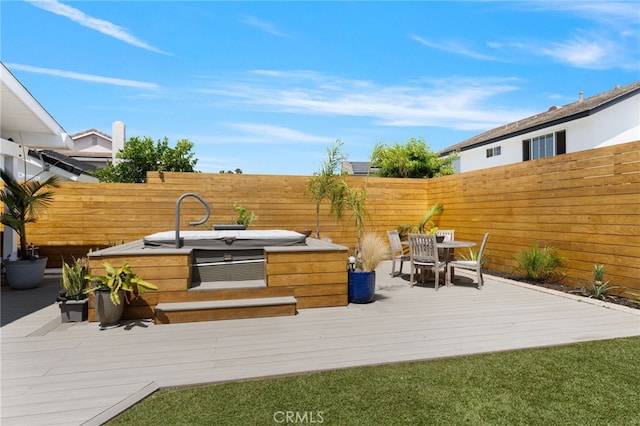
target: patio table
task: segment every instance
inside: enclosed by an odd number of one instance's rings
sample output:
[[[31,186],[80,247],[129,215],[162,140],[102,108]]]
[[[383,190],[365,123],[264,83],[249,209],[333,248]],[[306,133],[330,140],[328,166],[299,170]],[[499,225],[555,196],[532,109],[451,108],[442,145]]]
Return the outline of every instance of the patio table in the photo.
[[[445,254],[444,258],[447,263],[453,258],[450,255],[450,250],[454,250],[457,248],[472,247],[477,246],[475,242],[456,240],[452,241],[445,241],[436,243],[436,247],[440,249],[445,249]],[[451,273],[450,282],[454,281],[455,273],[455,268],[451,268]]]
[[[450,241],[437,242],[435,246],[439,249],[445,249],[445,255],[444,257],[446,262],[448,262],[450,258],[449,254],[450,250],[454,250],[457,248],[461,248],[468,247],[468,248],[476,246],[476,242],[458,240]],[[453,281],[455,274],[454,268],[451,268],[451,275],[452,273],[451,281]],[[409,246],[409,242],[402,242],[403,245]]]

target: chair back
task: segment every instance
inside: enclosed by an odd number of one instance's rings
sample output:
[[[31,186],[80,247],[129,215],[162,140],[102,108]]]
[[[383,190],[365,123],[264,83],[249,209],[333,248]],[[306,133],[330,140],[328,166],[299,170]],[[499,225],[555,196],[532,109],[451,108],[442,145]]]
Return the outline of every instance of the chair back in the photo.
[[[436,239],[436,236],[432,234],[408,234],[411,250],[410,257],[411,255],[411,261],[426,262],[424,263],[430,262],[437,263],[439,259]]]
[[[482,241],[479,252],[478,253],[477,260],[478,264],[481,264],[484,252],[489,235],[489,233],[485,233],[485,234]]]
[[[391,251],[391,255],[394,256],[398,253],[403,254],[404,252],[400,238],[397,230],[388,230],[387,233],[389,241]]]
[[[440,229],[436,231],[436,236],[440,236],[444,237],[444,241],[454,241],[455,230],[451,229],[452,230],[440,230]]]

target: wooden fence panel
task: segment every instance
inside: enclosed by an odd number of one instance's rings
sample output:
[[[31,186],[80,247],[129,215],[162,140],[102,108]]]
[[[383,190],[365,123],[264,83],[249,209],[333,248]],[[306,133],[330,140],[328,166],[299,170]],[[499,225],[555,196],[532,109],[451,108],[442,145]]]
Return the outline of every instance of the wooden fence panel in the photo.
[[[567,284],[580,285],[590,279],[593,264],[606,264],[609,279],[616,284],[640,290],[640,141],[433,179],[345,178],[350,185],[359,186],[367,185],[367,207],[370,215],[365,226],[386,237],[385,231],[404,223],[417,224],[424,213],[436,202],[444,203],[445,211],[435,222],[442,229],[456,229],[456,239],[480,242],[485,231],[491,234],[487,248],[490,268],[510,272],[515,263],[513,257],[533,244],[555,246],[567,260]],[[231,223],[238,219],[231,205],[235,201],[257,214],[252,229],[315,229],[315,205],[304,189],[308,178],[304,176],[239,175],[231,174],[150,173],[146,184],[100,184],[66,182],[57,190],[53,204],[39,222],[29,226],[29,236],[55,264],[61,253],[68,255],[76,247],[83,249],[131,241],[152,233],[174,229],[176,200],[184,193],[193,192],[202,196],[211,205],[211,218],[205,227],[220,223]],[[320,236],[351,248],[355,245],[355,227],[348,211],[342,223],[330,217],[328,203],[323,203],[320,214]],[[181,229],[188,229],[187,222],[201,220],[204,208],[194,199],[186,198],[181,205]]]

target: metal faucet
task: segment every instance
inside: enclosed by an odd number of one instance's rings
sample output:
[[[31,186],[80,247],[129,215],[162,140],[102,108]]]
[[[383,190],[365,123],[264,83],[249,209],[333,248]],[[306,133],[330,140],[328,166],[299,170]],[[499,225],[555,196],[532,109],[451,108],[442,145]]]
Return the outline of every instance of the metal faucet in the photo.
[[[189,222],[188,225],[193,226],[204,224],[208,220],[210,216],[210,207],[203,198],[198,195],[194,193],[185,193],[179,197],[176,203],[176,211],[175,215],[176,219],[175,226],[175,248],[182,248],[182,242],[180,238],[180,205],[183,200],[188,197],[192,197],[197,199],[206,209],[206,216],[202,220],[194,222]]]

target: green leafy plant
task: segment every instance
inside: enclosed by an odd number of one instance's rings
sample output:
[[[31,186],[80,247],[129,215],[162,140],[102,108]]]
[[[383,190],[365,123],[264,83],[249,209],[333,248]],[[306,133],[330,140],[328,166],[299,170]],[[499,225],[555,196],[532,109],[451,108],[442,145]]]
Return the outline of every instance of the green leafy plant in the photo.
[[[76,259],[74,258],[71,264],[64,262],[62,268],[61,291],[58,297],[58,301],[73,300],[81,300],[86,298],[86,289],[88,288],[89,282],[87,277],[89,274],[89,270],[88,263],[86,258]]]
[[[241,205],[237,202],[234,201],[232,205],[234,210],[238,215],[237,224],[245,225],[247,228],[251,224],[255,217],[255,212],[249,212]]]
[[[320,226],[319,222],[320,212],[320,208],[323,200],[327,199],[331,199],[331,195],[334,191],[340,180],[337,170],[341,163],[346,157],[340,150],[343,143],[338,139],[331,147],[327,149],[327,157],[322,163],[319,171],[315,172],[307,181],[305,189],[305,193],[313,198],[315,203],[316,225],[315,235],[319,240],[320,236]]]
[[[549,247],[539,248],[537,244],[533,244],[531,248],[527,250],[519,251],[516,259],[516,269],[524,273],[526,278],[537,281],[549,279],[554,276],[563,275],[561,267],[565,259],[557,254],[557,249],[553,247]]]
[[[377,174],[382,177],[415,178],[429,178],[447,175],[455,173],[453,162],[457,157],[457,152],[442,158],[437,151],[432,151],[423,139],[410,138],[405,145],[398,144],[390,145],[379,143],[374,148],[371,162],[372,166],[379,169]]]
[[[442,203],[437,202],[425,213],[417,225],[407,224],[399,225],[397,229],[401,238],[409,234],[435,234],[438,229],[432,219],[434,217],[440,214],[444,211],[444,207]]]
[[[121,267],[116,269],[107,262],[103,264],[106,271],[106,275],[88,275],[87,278],[93,285],[84,291],[88,293],[95,291],[109,291],[111,300],[114,305],[119,305],[121,302],[119,295],[119,291],[143,293],[147,290],[158,290],[157,286],[149,282],[145,281],[138,275],[133,272],[129,264],[125,264]]]
[[[593,275],[593,279],[589,286],[582,287],[578,292],[583,295],[590,298],[594,298],[602,300],[606,300],[609,295],[609,292],[613,290],[623,288],[621,287],[612,285],[610,281],[604,281],[605,265],[594,265]]]
[[[4,191],[0,191],[0,202],[5,204],[4,210],[0,216],[0,222],[16,231],[20,242],[20,247],[19,258],[26,259],[32,258],[27,249],[28,243],[26,229],[26,224],[36,222],[38,217],[50,204],[53,199],[54,192],[45,188],[58,186],[59,178],[55,175],[50,177],[43,181],[38,181],[31,179],[23,182],[19,182],[9,173],[0,168],[0,176],[4,182]]]
[[[478,259],[478,251],[472,248],[469,248],[468,254],[461,253],[459,257],[463,260],[470,261],[477,261]],[[485,267],[488,262],[488,257],[485,255],[481,261],[481,264],[484,269]]]
[[[188,139],[177,140],[175,147],[170,147],[168,138],[155,142],[149,137],[132,137],[116,155],[118,159],[123,160],[115,163],[108,163],[107,167],[99,169],[95,172],[97,178],[102,182],[145,183],[147,171],[157,171],[161,174],[165,172],[195,172],[195,166],[198,161],[192,151],[194,144]]]
[[[358,259],[360,255],[362,231],[364,227],[364,222],[368,215],[368,211],[366,208],[366,184],[362,187],[350,187],[344,180],[340,180],[334,187],[330,196],[331,202],[331,206],[330,213],[334,215],[336,219],[341,220],[344,214],[344,209],[351,210],[351,218],[354,219],[357,232],[356,257]]]

